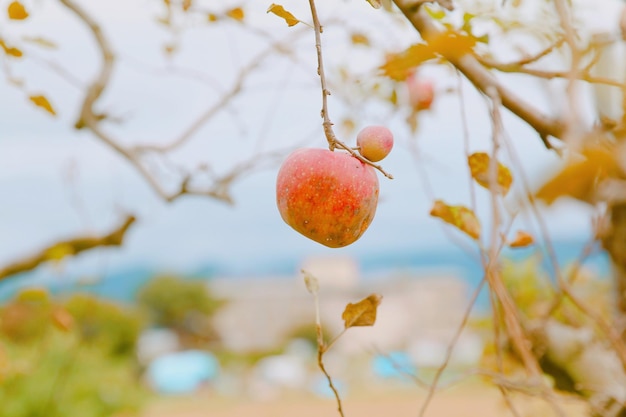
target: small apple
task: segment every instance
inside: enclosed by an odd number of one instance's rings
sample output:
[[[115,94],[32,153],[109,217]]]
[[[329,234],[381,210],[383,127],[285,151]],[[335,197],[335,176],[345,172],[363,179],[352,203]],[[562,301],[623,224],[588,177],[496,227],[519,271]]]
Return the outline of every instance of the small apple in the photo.
[[[375,162],[379,161],[386,157],[392,149],[394,141],[392,132],[384,126],[368,126],[361,130],[357,135],[357,145],[359,152],[362,156],[370,161]]]
[[[306,148],[297,150],[290,154],[283,163],[278,174],[276,187],[277,205],[282,219],[295,230],[305,236],[328,247],[335,248],[346,246],[358,240],[368,227],[373,219],[376,211],[379,192],[378,178],[373,168],[347,153],[322,149]]]
[[[414,109],[418,111],[430,109],[435,96],[434,85],[432,80],[425,78],[418,78],[414,72],[406,78],[406,83],[408,90],[410,104]]]

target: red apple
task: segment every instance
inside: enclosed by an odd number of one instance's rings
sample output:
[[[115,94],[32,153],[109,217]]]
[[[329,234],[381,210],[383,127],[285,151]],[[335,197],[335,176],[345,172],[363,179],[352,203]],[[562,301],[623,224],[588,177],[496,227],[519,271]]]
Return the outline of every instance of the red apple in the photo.
[[[418,78],[413,72],[406,80],[410,104],[417,111],[430,109],[435,95],[434,88],[434,84],[432,80],[425,78]]]
[[[356,241],[367,229],[374,217],[377,206],[379,191],[378,179],[374,169],[356,158],[344,152],[334,152],[324,149],[305,148],[294,151],[283,163],[278,173],[276,190],[278,208],[281,216],[286,223],[301,234],[323,245],[334,248],[346,246]]]
[[[392,132],[384,126],[368,126],[361,130],[357,135],[357,144],[359,152],[362,156],[370,161],[375,162],[379,161],[386,157],[392,149],[394,141]]]

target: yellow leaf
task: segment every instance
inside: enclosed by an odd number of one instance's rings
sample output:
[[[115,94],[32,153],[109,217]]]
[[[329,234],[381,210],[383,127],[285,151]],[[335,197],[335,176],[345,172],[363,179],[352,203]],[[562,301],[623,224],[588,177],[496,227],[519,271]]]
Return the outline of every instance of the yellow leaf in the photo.
[[[388,99],[390,103],[394,105],[395,107],[398,103],[398,97],[397,92],[394,88],[391,93]]]
[[[518,231],[515,237],[512,241],[509,242],[509,247],[514,248],[526,247],[531,245],[534,244],[534,240],[532,236],[526,232],[522,231]]]
[[[267,13],[272,13],[279,17],[283,18],[286,22],[289,27],[296,25],[300,22],[294,15],[284,9],[283,6],[272,3],[268,8]]]
[[[353,33],[351,36],[351,42],[356,45],[360,45],[369,46],[370,44],[369,38],[365,35],[361,33]]]
[[[398,54],[394,54],[387,58],[385,64],[380,67],[383,72],[383,74],[397,81],[403,81],[413,72],[414,68],[426,61],[433,59],[439,56],[452,57],[459,57],[471,52],[476,43],[476,38],[451,31],[446,31],[440,35],[429,39],[428,43],[421,43],[412,45],[406,50]]]
[[[14,47],[10,47],[6,45],[4,41],[0,38],[0,48],[2,48],[6,55],[16,57],[22,57],[23,55],[22,51],[19,49]]]
[[[385,75],[396,81],[404,81],[414,69],[416,67],[422,63],[436,57],[433,49],[428,44],[416,44],[411,46],[402,53],[390,55],[385,62],[380,68]]]
[[[245,16],[244,11],[241,7],[237,7],[226,12],[227,16],[238,21],[243,21],[243,20]]]
[[[18,1],[14,1],[8,5],[8,15],[10,19],[17,20],[22,20],[26,19],[29,15],[22,4]]]
[[[602,148],[589,148],[583,151],[584,160],[580,161],[574,161],[567,164],[556,176],[545,183],[536,193],[536,197],[544,201],[549,205],[561,196],[569,196],[585,202],[593,202],[596,187],[598,182],[610,177],[616,177],[620,174],[620,169],[615,157],[616,154],[608,149]]]
[[[439,218],[445,222],[450,224],[467,234],[474,239],[480,239],[481,228],[480,223],[472,210],[464,206],[449,206],[440,200],[436,200],[430,212],[431,216]]]
[[[449,30],[436,37],[429,40],[430,47],[438,54],[448,57],[459,57],[472,52],[474,47],[476,44],[476,40],[474,37],[453,31]]]
[[[57,244],[53,246],[46,250],[46,259],[52,261],[60,261],[65,257],[74,253],[74,249],[71,245],[60,243],[62,244]]]
[[[481,152],[472,154],[468,158],[468,164],[470,168],[471,174],[478,184],[490,190],[490,172],[491,158],[487,153]],[[496,191],[505,196],[509,190],[513,180],[510,170],[505,166],[499,162],[497,164],[497,184]]]
[[[372,294],[362,300],[354,304],[350,303],[347,305],[342,315],[342,318],[346,329],[351,327],[360,326],[372,326],[376,320],[377,308],[383,297],[377,294]]]
[[[218,16],[216,14],[210,13],[207,16],[207,20],[210,22],[216,22],[218,20]]]
[[[48,112],[53,115],[57,115],[54,109],[46,97],[42,95],[36,95],[34,96],[30,96],[29,98],[35,105],[40,107],[47,111]]]

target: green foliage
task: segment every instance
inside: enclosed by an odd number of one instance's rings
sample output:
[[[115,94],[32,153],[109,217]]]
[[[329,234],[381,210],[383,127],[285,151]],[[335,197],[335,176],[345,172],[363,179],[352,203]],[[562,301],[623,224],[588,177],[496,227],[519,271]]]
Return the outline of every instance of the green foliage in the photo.
[[[25,290],[0,310],[0,416],[5,417],[106,417],[122,414],[130,416],[136,415],[148,395],[147,389],[142,386],[134,353],[134,346],[141,327],[141,319],[136,312],[90,296],[75,295],[65,303],[54,301],[44,290]]]
[[[111,357],[103,346],[82,344],[77,334],[52,331],[36,345],[25,348],[0,339],[0,365],[0,400],[2,417],[108,417],[117,413],[124,412],[130,416],[140,409],[147,393],[138,380],[134,362],[131,357]]]
[[[549,308],[548,304],[552,299],[551,294],[553,290],[550,287],[548,274],[541,268],[539,257],[532,257],[523,261],[504,260],[501,275],[505,284],[522,313],[528,318],[536,318],[543,313]]]
[[[134,353],[135,344],[143,325],[144,320],[137,312],[129,308],[107,301],[102,300],[90,295],[75,294],[64,303],[60,303],[52,301],[45,291],[37,289],[29,289],[19,294],[0,310],[0,331],[4,337],[13,342],[24,344],[31,343],[38,343],[55,327],[67,330],[75,326],[79,336],[84,343],[99,344],[109,352],[116,355],[129,355]]]
[[[0,310],[0,333],[9,339],[17,343],[26,344],[33,343],[39,340],[46,335],[50,328],[51,318],[53,307],[52,303],[45,291],[38,289],[28,289],[19,294]]]
[[[137,339],[144,324],[143,318],[135,311],[117,304],[101,300],[93,296],[84,294],[75,294],[65,304],[65,308],[74,318],[77,329],[84,341],[88,343],[98,344],[112,354],[117,355],[130,355],[134,353]]]
[[[215,334],[210,320],[214,313],[223,305],[223,301],[216,298],[210,293],[205,281],[197,281],[171,276],[161,276],[151,280],[138,292],[138,303],[147,310],[154,325],[171,328],[179,332],[184,340],[193,344],[197,340],[203,343],[215,339]],[[193,339],[185,339],[185,335]]]
[[[582,325],[591,324],[588,317],[574,304],[570,298],[560,293],[556,283],[551,283],[548,274],[540,265],[539,258],[534,257],[524,261],[517,261],[505,260],[503,264],[502,277],[516,304],[527,320],[542,319],[549,315],[560,322],[577,327]],[[572,265],[562,271],[563,278],[576,296],[585,303],[594,306],[595,310],[607,319],[611,313],[610,308],[611,304],[609,284],[598,278],[594,273],[579,265]]]

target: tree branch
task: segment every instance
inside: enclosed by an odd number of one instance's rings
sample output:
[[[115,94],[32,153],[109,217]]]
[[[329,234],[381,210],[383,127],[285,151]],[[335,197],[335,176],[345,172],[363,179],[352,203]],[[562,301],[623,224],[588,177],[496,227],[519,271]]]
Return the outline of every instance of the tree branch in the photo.
[[[322,106],[321,115],[323,119],[323,128],[330,150],[333,151],[337,148],[343,149],[365,164],[371,166],[379,171],[389,179],[393,179],[393,176],[385,171],[380,165],[374,163],[363,157],[337,138],[332,128],[333,124],[330,119],[328,114],[327,97],[331,94],[328,89],[324,70],[322,49],[321,42],[321,34],[323,30],[319,20],[314,0],[309,0],[315,35],[315,43],[317,54],[318,65],[317,72],[320,79],[322,94]]]
[[[153,150],[146,147],[129,148],[125,147],[103,130],[100,123],[102,119],[101,115],[94,111],[94,105],[108,85],[112,74],[115,61],[115,56],[111,47],[100,26],[89,14],[72,0],[58,0],[85,23],[95,38],[102,60],[101,66],[95,78],[89,85],[83,100],[79,117],[75,125],[77,129],[85,128],[89,130],[101,141],[114,150],[132,165],[163,200],[170,202],[184,195],[193,195],[206,196],[232,204],[233,200],[227,190],[220,188],[221,184],[216,184],[213,188],[203,189],[190,189],[188,185],[191,179],[187,176],[182,179],[177,189],[171,192],[164,189],[143,164],[140,158],[142,151]],[[187,140],[200,126],[208,121],[216,112],[216,108],[211,108],[178,139],[171,144],[160,150],[164,152],[171,150]],[[238,92],[243,80],[240,79],[231,94],[227,94],[218,104],[223,104],[233,97]],[[250,70],[260,63],[252,63]]]
[[[493,74],[481,64],[475,56],[471,54],[460,55],[455,51],[439,51],[440,54],[463,74],[478,90],[485,94],[491,88],[495,88],[503,106],[523,120],[537,132],[547,148],[553,148],[548,140],[549,136],[561,139],[565,132],[565,126],[562,120],[549,118],[538,109],[523,100],[514,93],[500,84]],[[410,0],[394,0],[394,2],[427,43],[443,35],[443,30],[437,27],[430,18],[420,11],[420,7]]]
[[[119,226],[107,234],[100,236],[82,236],[55,243],[47,247],[35,254],[14,262],[0,269],[0,281],[16,274],[33,270],[42,264],[49,261],[58,260],[67,255],[75,255],[98,247],[109,246],[121,246],[124,238],[127,231],[136,219],[133,215],[129,215]]]

